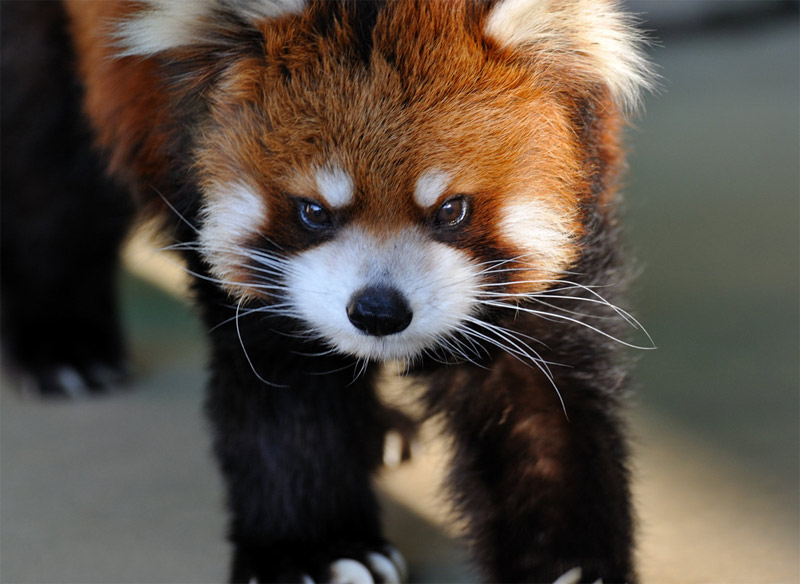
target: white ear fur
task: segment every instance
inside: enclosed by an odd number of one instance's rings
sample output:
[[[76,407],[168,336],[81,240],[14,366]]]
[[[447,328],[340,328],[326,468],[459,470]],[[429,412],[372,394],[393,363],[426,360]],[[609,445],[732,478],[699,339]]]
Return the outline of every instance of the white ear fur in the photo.
[[[485,33],[504,47],[533,50],[541,57],[563,65],[586,81],[605,84],[617,105],[626,110],[635,110],[639,103],[642,90],[652,89],[654,76],[650,64],[641,51],[642,37],[632,25],[631,18],[618,10],[616,0],[502,0],[491,11],[485,25]]]
[[[117,56],[150,56],[163,51],[185,46],[204,41],[214,30],[225,26],[216,18],[221,14],[228,14],[249,22],[299,13],[305,6],[307,0],[144,0],[145,7],[117,26],[114,35],[117,45],[121,49]]]

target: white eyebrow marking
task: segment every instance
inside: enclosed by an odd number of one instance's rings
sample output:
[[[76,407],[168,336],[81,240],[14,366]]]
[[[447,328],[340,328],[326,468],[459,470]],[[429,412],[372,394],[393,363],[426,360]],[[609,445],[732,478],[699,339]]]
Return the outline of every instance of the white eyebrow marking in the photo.
[[[336,208],[344,207],[352,201],[354,193],[354,186],[352,178],[341,168],[333,166],[320,168],[315,175],[317,188],[319,193],[331,207]]]
[[[414,196],[416,203],[425,208],[429,208],[435,204],[445,191],[449,185],[450,177],[448,173],[435,169],[430,169],[422,174],[417,181]]]

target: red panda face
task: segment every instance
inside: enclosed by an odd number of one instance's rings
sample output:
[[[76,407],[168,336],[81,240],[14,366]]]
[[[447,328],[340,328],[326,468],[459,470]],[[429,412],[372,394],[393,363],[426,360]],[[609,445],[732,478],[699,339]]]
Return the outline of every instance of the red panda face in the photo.
[[[506,0],[490,10],[463,4],[395,2],[368,16],[369,26],[364,25],[358,2],[299,5],[280,18],[258,19],[258,51],[232,53],[230,60],[217,63],[217,76],[204,90],[205,112],[194,131],[196,167],[202,193],[200,243],[211,272],[236,299],[273,303],[276,311],[293,316],[339,351],[370,359],[411,359],[443,343],[481,317],[493,299],[513,300],[551,287],[577,260],[584,231],[582,209],[592,192],[592,173],[598,159],[615,157],[617,139],[593,136],[590,144],[575,125],[582,103],[606,104],[606,118],[617,116],[626,78],[613,63],[599,63],[607,78],[586,80],[585,64],[553,62],[551,46],[537,52],[520,50],[546,34],[535,27],[521,31],[513,14],[524,4],[571,4],[567,2]],[[593,27],[590,16],[575,8],[587,20],[576,27]],[[566,26],[552,17],[549,26]]]
[[[416,56],[421,72],[412,76],[375,48],[367,63],[336,64],[341,47],[297,48],[289,38],[279,44],[285,60],[294,59],[292,71],[282,73],[280,58],[237,63],[228,69],[212,99],[212,120],[206,129],[197,158],[203,181],[205,222],[200,234],[206,259],[234,296],[279,297],[286,309],[339,350],[366,358],[408,359],[438,344],[478,316],[485,293],[539,291],[561,276],[576,256],[580,228],[577,205],[583,189],[578,155],[565,109],[529,79],[531,72],[494,58],[461,28],[460,52],[432,48],[429,55]]]

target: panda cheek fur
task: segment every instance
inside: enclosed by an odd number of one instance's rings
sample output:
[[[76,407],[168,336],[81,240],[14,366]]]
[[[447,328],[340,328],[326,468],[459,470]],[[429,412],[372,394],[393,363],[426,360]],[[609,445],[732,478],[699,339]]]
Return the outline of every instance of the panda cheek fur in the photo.
[[[540,291],[552,285],[553,281],[560,279],[575,261],[579,252],[577,241],[581,231],[579,223],[572,213],[557,210],[538,200],[529,198],[509,202],[501,208],[498,219],[498,225],[501,238],[514,252],[515,263],[522,267],[510,282],[512,290],[516,293]]]
[[[259,235],[267,224],[269,215],[267,203],[253,188],[241,181],[232,181],[227,183],[217,183],[206,186],[200,213],[201,225],[198,234],[199,244],[202,256],[210,267],[211,273],[229,293],[236,297],[251,295],[253,291],[248,289],[248,276],[246,267],[252,257],[248,243]]]

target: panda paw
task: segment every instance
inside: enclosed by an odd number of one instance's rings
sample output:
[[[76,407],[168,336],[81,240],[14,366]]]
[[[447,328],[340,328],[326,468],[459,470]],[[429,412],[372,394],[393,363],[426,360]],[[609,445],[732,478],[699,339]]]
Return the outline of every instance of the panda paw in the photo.
[[[77,362],[57,361],[50,363],[41,363],[31,367],[15,365],[5,367],[10,378],[24,396],[33,396],[45,398],[56,398],[79,399],[90,395],[102,393],[123,386],[130,376],[129,368],[124,361],[91,360],[87,362]]]
[[[276,570],[271,570],[267,567],[254,567],[250,570],[256,573],[245,579],[241,578],[241,566],[238,567],[239,577],[235,573],[233,581],[245,581],[249,584],[266,584],[272,582],[294,582],[298,584],[402,584],[408,581],[408,569],[406,561],[397,549],[390,545],[385,545],[346,554],[334,554],[328,560],[319,561],[309,560],[314,554],[300,554],[306,557],[298,561],[296,565],[288,566],[284,563]]]

